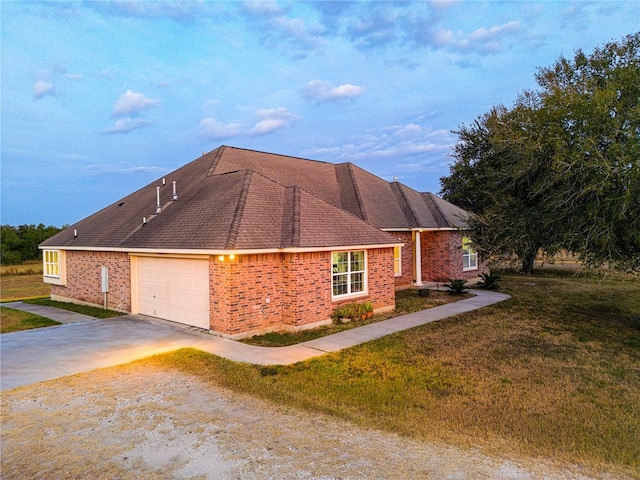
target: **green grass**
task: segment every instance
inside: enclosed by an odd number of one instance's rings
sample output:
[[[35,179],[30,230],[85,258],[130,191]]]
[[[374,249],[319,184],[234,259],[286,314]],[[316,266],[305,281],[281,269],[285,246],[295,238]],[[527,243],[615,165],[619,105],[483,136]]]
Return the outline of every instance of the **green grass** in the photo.
[[[3,274],[0,280],[0,301],[4,302],[9,301],[23,300],[28,298],[47,297],[50,295],[50,285],[46,284],[42,281],[42,274],[29,274],[7,275]]]
[[[33,299],[25,300],[25,303],[34,304],[58,308],[74,312],[83,314],[97,318],[108,318],[122,316],[122,312],[90,306],[50,300],[51,299]]]
[[[4,265],[0,266],[0,275],[4,276],[27,275],[31,275],[38,274],[42,275],[43,269],[43,265],[41,260],[31,261],[25,262],[21,264],[15,265]]]
[[[346,324],[336,323],[313,329],[290,333],[274,332],[241,340],[244,343],[261,346],[273,347],[293,345],[318,338],[383,320],[453,302],[473,296],[469,294],[453,296],[444,291],[431,291],[428,297],[420,297],[416,289],[406,289],[397,291],[395,296],[396,306],[395,311],[376,314],[364,320],[353,321]]]
[[[291,366],[256,366],[234,363],[196,350],[186,349],[156,357],[150,361],[188,372],[232,389],[296,407],[331,414],[359,424],[424,440],[479,447],[490,453],[539,456],[577,464],[600,471],[640,478],[640,279],[636,277],[617,278],[579,277],[544,271],[535,276],[503,275],[502,289],[513,296],[511,300]]]
[[[38,315],[13,309],[2,307],[0,310],[1,319],[0,324],[0,333],[8,333],[23,330],[59,325],[60,323]]]

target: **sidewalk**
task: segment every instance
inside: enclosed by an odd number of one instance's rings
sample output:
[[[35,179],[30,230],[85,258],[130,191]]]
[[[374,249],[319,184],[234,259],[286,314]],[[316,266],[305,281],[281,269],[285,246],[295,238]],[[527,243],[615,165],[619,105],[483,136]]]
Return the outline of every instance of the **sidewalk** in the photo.
[[[233,361],[264,365],[287,365],[337,351],[394,333],[507,300],[511,296],[501,293],[473,290],[474,297],[345,331],[292,346],[282,347],[259,347],[208,334],[196,328],[139,315],[130,315],[99,320],[89,317],[48,307],[40,307],[37,314],[57,320],[65,316],[68,324],[0,335],[1,371],[1,390],[129,362],[145,357],[186,347],[193,347]],[[7,307],[25,310],[35,306],[26,304],[2,304]]]

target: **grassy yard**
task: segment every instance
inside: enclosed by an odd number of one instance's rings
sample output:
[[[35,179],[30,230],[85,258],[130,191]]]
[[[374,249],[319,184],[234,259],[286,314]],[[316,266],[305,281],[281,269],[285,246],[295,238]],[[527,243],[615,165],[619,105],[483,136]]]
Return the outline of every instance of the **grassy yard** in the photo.
[[[8,274],[2,274],[0,281],[0,301],[4,302],[7,301],[21,300],[27,298],[32,298],[50,296],[50,286],[42,281],[42,273],[38,274],[20,274],[16,275]]]
[[[110,318],[124,315],[122,314],[124,313],[116,311],[93,306],[76,304],[56,301],[44,298],[36,299],[25,300],[25,303],[40,305],[58,308],[82,314],[88,315],[95,318]]]
[[[513,299],[484,309],[403,332],[347,350],[290,366],[264,367],[234,363],[190,348],[153,358],[153,362],[186,371],[232,389],[312,411],[326,412],[362,425],[393,431],[405,436],[483,448],[486,452],[545,457],[640,478],[640,278],[603,279],[587,276],[575,277],[556,270],[531,276],[504,275],[501,285]]]
[[[1,321],[0,322],[0,333],[8,333],[18,331],[51,326],[60,324],[59,322],[48,319],[32,313],[17,310],[4,307],[0,308]]]
[[[420,297],[415,289],[398,290],[395,295],[396,307],[395,311],[376,314],[367,319],[350,322],[346,324],[336,323],[313,329],[290,333],[282,333],[274,332],[241,340],[245,343],[253,345],[273,347],[286,346],[300,343],[372,323],[382,321],[397,316],[423,310],[463,299],[473,295],[468,294],[452,295],[444,291],[431,291],[427,297]]]

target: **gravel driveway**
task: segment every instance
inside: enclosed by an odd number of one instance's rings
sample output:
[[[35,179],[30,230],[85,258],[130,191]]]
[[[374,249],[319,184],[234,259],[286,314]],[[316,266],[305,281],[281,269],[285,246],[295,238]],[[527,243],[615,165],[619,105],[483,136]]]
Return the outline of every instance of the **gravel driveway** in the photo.
[[[161,368],[144,361],[4,391],[2,401],[2,477],[8,479],[61,479],[78,478],[143,479],[421,479],[494,479],[589,478],[565,467],[526,459],[517,460],[489,457],[479,452],[409,440],[384,432],[363,429],[331,417],[282,407],[207,384],[186,374]]]

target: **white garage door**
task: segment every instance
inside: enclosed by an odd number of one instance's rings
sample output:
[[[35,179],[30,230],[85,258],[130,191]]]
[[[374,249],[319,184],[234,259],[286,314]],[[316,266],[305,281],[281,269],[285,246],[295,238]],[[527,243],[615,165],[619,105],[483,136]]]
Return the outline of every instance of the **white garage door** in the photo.
[[[138,301],[139,313],[202,328],[209,329],[209,273],[208,260],[192,259],[145,257],[137,257]]]

